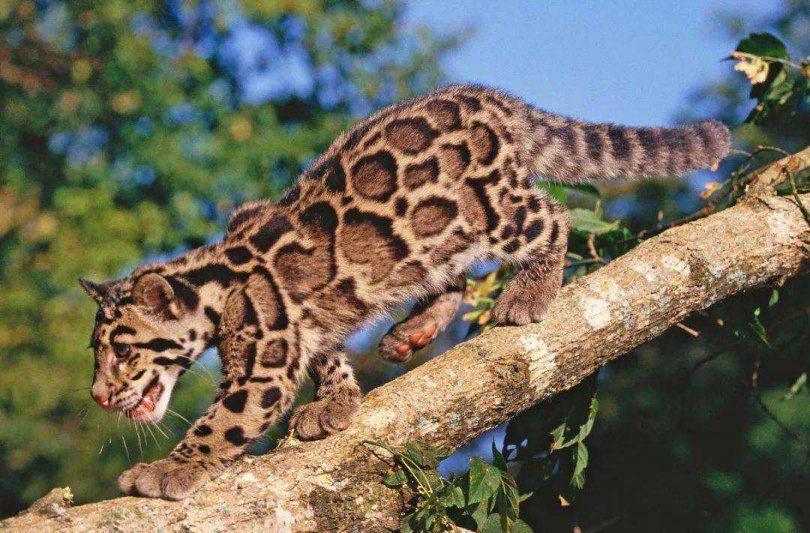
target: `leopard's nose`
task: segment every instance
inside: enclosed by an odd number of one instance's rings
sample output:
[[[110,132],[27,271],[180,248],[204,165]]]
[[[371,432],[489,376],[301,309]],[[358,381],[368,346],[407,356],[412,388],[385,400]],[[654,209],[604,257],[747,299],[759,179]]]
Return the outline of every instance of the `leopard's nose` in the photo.
[[[110,409],[111,401],[113,393],[110,387],[98,384],[94,384],[91,390],[91,395],[94,401],[96,401],[102,408],[106,409]]]

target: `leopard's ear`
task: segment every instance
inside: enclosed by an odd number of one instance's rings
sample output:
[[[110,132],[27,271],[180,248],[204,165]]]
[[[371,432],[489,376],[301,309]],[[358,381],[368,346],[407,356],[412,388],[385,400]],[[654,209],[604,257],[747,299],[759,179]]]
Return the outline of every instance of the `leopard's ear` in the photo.
[[[88,294],[97,304],[101,305],[108,295],[109,285],[105,283],[103,284],[98,284],[85,279],[79,279],[80,284]]]
[[[156,273],[147,273],[136,280],[132,290],[132,295],[136,304],[158,315],[175,315],[177,310],[174,291],[166,278]]]

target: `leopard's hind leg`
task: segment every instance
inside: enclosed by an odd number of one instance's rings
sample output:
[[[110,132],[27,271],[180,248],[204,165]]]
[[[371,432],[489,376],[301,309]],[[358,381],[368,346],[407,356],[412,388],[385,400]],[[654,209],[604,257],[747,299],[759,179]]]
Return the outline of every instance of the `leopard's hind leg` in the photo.
[[[389,361],[401,363],[409,360],[416,351],[426,346],[447,327],[454,317],[459,308],[463,298],[466,285],[466,278],[460,277],[458,281],[453,284],[444,292],[430,297],[424,301],[420,301],[404,321],[396,325],[382,338],[379,348],[379,353],[381,357]]]
[[[514,236],[504,242],[498,244],[505,260],[514,263],[520,270],[507,284],[504,290],[497,300],[493,312],[493,316],[497,323],[521,325],[538,321],[545,315],[561,286],[570,224],[567,212],[542,192],[529,193],[527,205],[527,213],[513,229]]]
[[[362,393],[354,377],[352,368],[348,362],[345,351],[340,348],[333,351],[321,353],[313,357],[310,362],[310,372],[314,378],[316,389],[316,401],[297,407],[290,421],[290,425],[295,431],[296,436],[302,440],[317,440],[342,430],[349,426],[357,411]]]

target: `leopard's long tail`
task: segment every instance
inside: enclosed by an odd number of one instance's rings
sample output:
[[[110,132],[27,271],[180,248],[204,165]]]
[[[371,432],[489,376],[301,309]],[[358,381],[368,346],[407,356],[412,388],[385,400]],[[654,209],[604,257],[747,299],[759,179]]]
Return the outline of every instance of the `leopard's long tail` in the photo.
[[[533,171],[540,176],[563,182],[584,182],[610,179],[673,176],[711,167],[729,153],[731,140],[728,128],[719,122],[711,120],[686,126],[669,128],[640,128],[598,123],[589,123],[532,109],[529,114],[532,136],[529,151]]]

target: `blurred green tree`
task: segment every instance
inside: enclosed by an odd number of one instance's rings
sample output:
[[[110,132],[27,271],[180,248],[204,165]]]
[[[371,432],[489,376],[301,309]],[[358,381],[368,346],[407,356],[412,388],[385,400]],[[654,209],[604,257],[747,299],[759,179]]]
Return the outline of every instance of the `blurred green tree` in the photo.
[[[79,276],[99,280],[121,275],[146,259],[199,245],[222,230],[229,211],[244,200],[275,196],[354,119],[384,104],[436,86],[440,78],[439,58],[457,44],[458,35],[438,36],[422,28],[404,28],[401,2],[393,0],[367,2],[314,0],[238,1],[79,0],[67,1],[0,0],[0,351],[3,363],[0,390],[0,517],[17,511],[54,486],[70,484],[80,502],[114,495],[116,475],[145,448],[145,460],[169,450],[172,443],[164,441],[161,453],[149,433],[130,429],[96,408],[88,410],[92,357],[86,346],[94,315],[93,305],[75,283]],[[191,419],[215,391],[205,374],[186,386],[198,392],[179,395],[177,410]],[[186,424],[178,419],[155,431],[172,431],[177,440]]]

